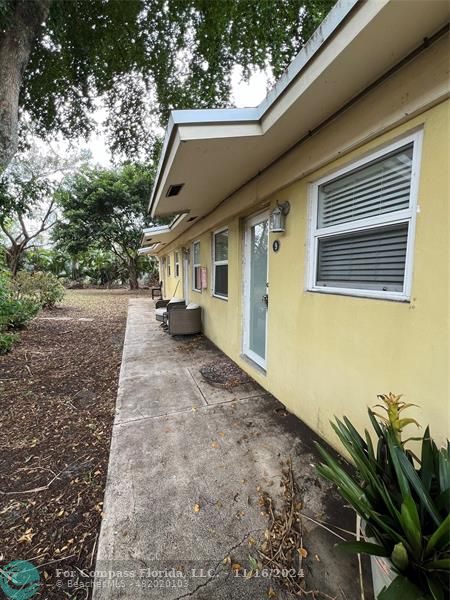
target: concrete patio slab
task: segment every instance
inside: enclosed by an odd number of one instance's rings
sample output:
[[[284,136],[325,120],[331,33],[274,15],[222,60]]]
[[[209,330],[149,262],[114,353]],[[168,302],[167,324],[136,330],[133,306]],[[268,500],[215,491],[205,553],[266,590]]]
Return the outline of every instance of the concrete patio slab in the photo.
[[[237,575],[231,571],[230,561],[249,569],[249,555],[256,556],[257,543],[263,538],[267,523],[259,503],[261,492],[266,490],[279,504],[282,463],[291,456],[296,478],[302,494],[305,515],[348,529],[354,529],[354,517],[327,482],[320,479],[315,472],[314,434],[296,418],[285,411],[278,401],[255,385],[245,399],[241,393],[212,387],[200,379],[199,365],[223,355],[204,338],[179,340],[162,333],[156,322],[148,318],[153,303],[139,298],[130,302],[104,507],[104,514],[98,548],[94,600],[140,599],[176,600],[191,598],[195,600],[246,600],[266,598],[270,583],[268,576],[246,578],[242,568]],[[305,518],[305,546],[308,551],[305,567],[307,587],[339,600],[361,600],[357,559],[341,555],[334,548],[337,539],[323,528]],[[365,591],[367,600],[372,598],[368,576]]]
[[[117,415],[117,422],[122,423],[136,419],[162,415],[185,409],[191,409],[206,404],[202,395],[185,368],[163,368],[168,365],[163,360],[161,369],[149,368],[144,363],[134,362],[135,367],[132,372],[136,375],[121,379],[122,385],[118,392]],[[145,373],[138,374],[139,366],[144,367]]]

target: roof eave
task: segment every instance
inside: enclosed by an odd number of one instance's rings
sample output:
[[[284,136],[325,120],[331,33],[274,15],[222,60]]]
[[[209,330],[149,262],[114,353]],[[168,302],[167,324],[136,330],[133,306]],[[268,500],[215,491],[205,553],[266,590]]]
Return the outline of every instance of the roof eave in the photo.
[[[262,102],[256,108],[207,109],[177,110],[171,111],[156,175],[149,202],[148,211],[154,217],[159,199],[157,198],[165,167],[178,129],[184,125],[196,126],[209,125],[234,125],[238,123],[260,124],[263,118],[279,100],[304,69],[308,63],[321,49],[324,45],[343,23],[356,6],[361,3],[361,0],[339,0],[302,49],[293,60]]]

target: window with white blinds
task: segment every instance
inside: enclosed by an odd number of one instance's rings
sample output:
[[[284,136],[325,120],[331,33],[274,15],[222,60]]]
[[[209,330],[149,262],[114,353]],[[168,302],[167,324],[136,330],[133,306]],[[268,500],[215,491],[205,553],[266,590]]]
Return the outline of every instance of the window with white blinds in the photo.
[[[416,210],[418,146],[421,134],[416,134],[400,142],[312,185],[311,262],[309,268],[309,289],[323,291],[399,299],[408,299],[410,293],[412,252]]]

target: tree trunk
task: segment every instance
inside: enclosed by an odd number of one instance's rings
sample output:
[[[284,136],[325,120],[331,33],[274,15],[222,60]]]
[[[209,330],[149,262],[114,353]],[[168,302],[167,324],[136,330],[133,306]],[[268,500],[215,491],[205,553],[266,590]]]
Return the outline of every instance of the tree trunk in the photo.
[[[129,289],[131,290],[135,290],[139,289],[138,275],[138,271],[137,258],[130,258],[128,266],[129,271],[128,276],[129,274]]]
[[[14,245],[7,249],[6,250],[6,259],[7,265],[13,277],[16,276],[19,268],[20,262],[23,252],[23,248],[19,245]]]
[[[4,171],[17,149],[18,137],[18,120],[19,94],[23,79],[23,75],[28,64],[34,44],[40,32],[42,24],[47,17],[52,0],[16,0],[11,2],[12,7],[5,17],[7,25],[4,33],[0,35],[0,174]]]

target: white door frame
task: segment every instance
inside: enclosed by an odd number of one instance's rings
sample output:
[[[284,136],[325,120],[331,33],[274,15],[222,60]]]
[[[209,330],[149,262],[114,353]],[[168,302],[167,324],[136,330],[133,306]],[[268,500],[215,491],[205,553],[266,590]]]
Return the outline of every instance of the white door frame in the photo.
[[[183,271],[183,294],[186,305],[189,304],[190,290],[190,254],[189,250],[183,250],[182,255],[183,265],[182,263]]]
[[[250,296],[251,264],[250,256],[251,248],[251,227],[265,220],[269,221],[270,215],[270,210],[250,216],[245,222],[244,231],[244,266],[243,273],[244,277],[243,286],[244,307],[243,316],[243,354],[245,355],[262,368],[266,369],[267,362],[268,332],[268,306],[266,310],[265,337],[265,360],[249,348],[250,307]],[[268,282],[269,262],[269,246],[268,244],[267,255],[267,271],[266,282]],[[269,240],[269,230],[268,232],[268,242]]]

